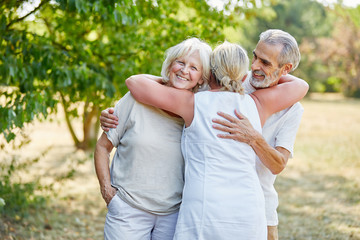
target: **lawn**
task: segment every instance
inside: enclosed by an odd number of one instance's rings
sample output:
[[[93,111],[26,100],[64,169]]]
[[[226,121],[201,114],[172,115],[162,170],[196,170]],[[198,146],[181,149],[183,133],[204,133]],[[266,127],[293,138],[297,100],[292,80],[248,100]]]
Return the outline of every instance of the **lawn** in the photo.
[[[313,240],[332,239],[337,240],[360,239],[360,100],[344,99],[338,95],[312,95],[311,98],[302,101],[305,111],[296,141],[294,158],[289,160],[288,166],[278,177],[276,184],[280,199],[279,214],[279,231],[280,239]],[[101,198],[93,166],[92,155],[80,151],[74,152],[70,136],[67,131],[63,120],[59,118],[58,122],[35,123],[26,130],[30,135],[33,142],[14,153],[21,160],[39,155],[40,160],[20,177],[24,181],[37,175],[43,181],[49,181],[60,172],[73,167],[76,171],[71,179],[54,185],[55,192],[51,198],[46,209],[33,210],[27,218],[18,217],[16,222],[10,222],[5,218],[0,219],[0,239],[74,239],[81,240],[102,239],[102,233],[106,209],[105,204]],[[0,154],[2,158],[9,157]]]
[[[359,100],[346,100],[338,97],[314,96],[312,100],[304,100],[302,103],[305,109],[295,145],[295,153],[294,158],[290,160],[288,166],[279,176],[276,183],[276,187],[279,193],[280,205],[278,209],[280,222],[279,227],[280,239],[294,239],[298,240],[313,239],[332,239],[337,240],[360,239],[360,104]]]

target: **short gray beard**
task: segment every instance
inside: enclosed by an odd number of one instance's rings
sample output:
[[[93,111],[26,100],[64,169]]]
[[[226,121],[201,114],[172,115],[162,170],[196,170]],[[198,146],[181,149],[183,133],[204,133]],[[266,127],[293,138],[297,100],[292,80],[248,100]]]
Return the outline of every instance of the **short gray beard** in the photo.
[[[278,80],[279,76],[280,69],[277,69],[274,73],[270,75],[266,75],[261,71],[257,70],[253,72],[257,73],[258,75],[262,75],[264,76],[264,80],[259,80],[253,77],[252,74],[249,80],[251,85],[256,88],[267,88],[274,82]]]

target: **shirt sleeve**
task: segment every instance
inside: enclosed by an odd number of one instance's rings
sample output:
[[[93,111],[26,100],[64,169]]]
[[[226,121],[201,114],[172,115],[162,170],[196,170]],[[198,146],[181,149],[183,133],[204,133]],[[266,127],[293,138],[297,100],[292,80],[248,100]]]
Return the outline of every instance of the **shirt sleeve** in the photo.
[[[288,116],[279,130],[276,136],[275,145],[275,147],[280,146],[278,147],[282,147],[286,149],[290,152],[290,158],[294,157],[293,156],[294,145],[296,137],[297,132],[300,124],[304,109],[300,103],[297,103],[289,110],[292,111],[288,113]]]
[[[114,147],[117,147],[120,143],[122,137],[131,124],[131,113],[135,104],[135,100],[130,93],[131,92],[128,92],[117,102],[114,109],[114,113],[118,118],[119,119],[118,124],[116,128],[112,128],[106,133],[108,138],[112,143]]]

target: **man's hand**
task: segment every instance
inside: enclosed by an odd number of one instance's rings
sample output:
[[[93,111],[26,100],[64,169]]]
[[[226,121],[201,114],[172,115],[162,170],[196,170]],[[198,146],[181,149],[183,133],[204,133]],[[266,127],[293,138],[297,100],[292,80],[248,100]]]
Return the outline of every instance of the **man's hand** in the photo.
[[[218,134],[217,136],[221,138],[232,139],[237,141],[246,143],[251,146],[263,164],[274,174],[279,174],[285,167],[290,154],[288,150],[279,146],[274,148],[268,144],[259,132],[254,129],[248,119],[239,112],[235,110],[235,114],[237,118],[231,116],[231,115],[220,112],[217,114],[227,120],[214,119],[213,122],[220,125],[213,125],[213,129],[214,128],[227,133],[228,134]]]
[[[106,203],[107,206],[115,195],[117,191],[116,188],[115,188],[110,185],[109,186],[105,186],[101,188],[101,192],[102,196]]]
[[[236,118],[230,115],[222,112],[218,112],[218,115],[226,119],[227,120],[217,119],[213,119],[214,123],[213,128],[228,133],[226,134],[218,134],[217,137],[228,139],[232,139],[237,141],[246,143],[250,145],[254,142],[257,137],[261,136],[261,134],[255,130],[247,118],[235,109],[235,115],[238,117]]]
[[[112,113],[114,113],[114,109],[112,108],[108,108],[102,111],[101,110],[100,122],[101,128],[106,132],[110,130],[110,128],[116,128],[118,124],[118,118]]]

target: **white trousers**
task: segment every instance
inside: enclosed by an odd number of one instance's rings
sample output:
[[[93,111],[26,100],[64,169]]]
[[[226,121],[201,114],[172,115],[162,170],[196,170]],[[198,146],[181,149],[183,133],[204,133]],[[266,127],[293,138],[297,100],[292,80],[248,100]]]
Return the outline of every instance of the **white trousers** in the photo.
[[[108,211],[106,218],[104,229],[104,240],[172,240],[174,235],[178,214],[178,212],[168,215],[156,215],[131,207],[126,203],[116,194],[110,202],[108,206]]]

